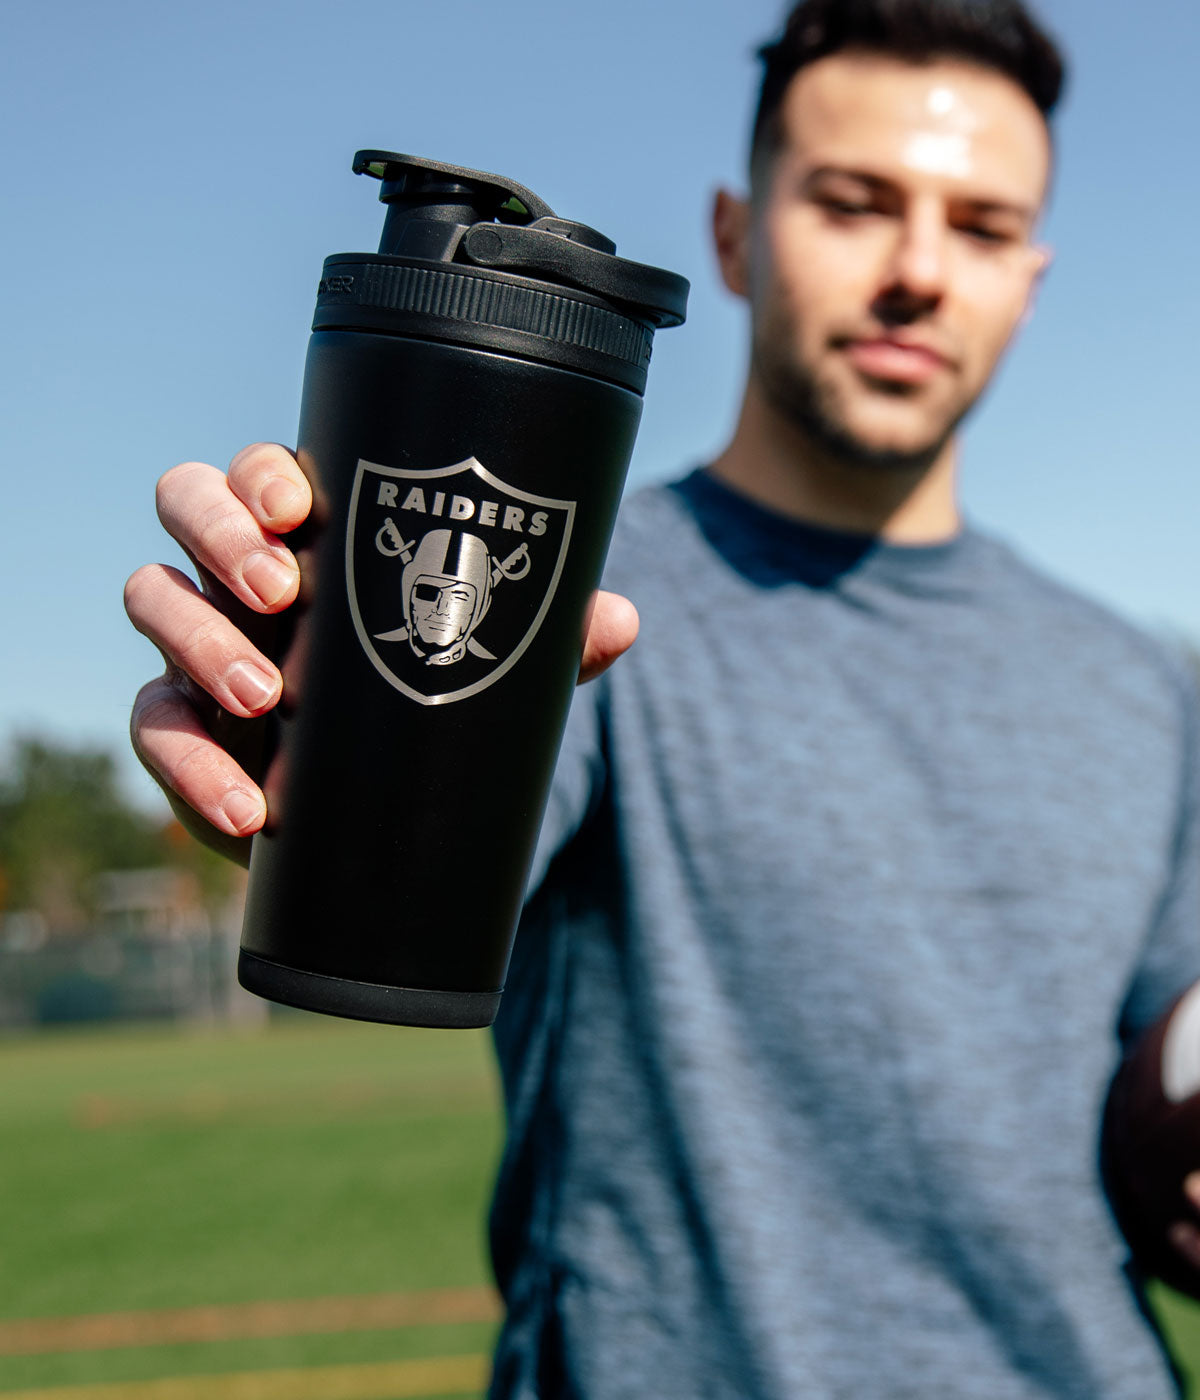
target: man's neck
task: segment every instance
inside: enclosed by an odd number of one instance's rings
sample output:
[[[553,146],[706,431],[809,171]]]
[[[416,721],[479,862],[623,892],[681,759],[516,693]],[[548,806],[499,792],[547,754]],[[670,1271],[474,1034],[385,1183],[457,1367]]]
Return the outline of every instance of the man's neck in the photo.
[[[832,529],[876,535],[893,543],[918,545],[941,542],[954,536],[962,525],[956,499],[957,453],[952,439],[930,463],[910,468],[853,463],[833,455],[795,425],[779,417],[761,397],[753,384],[748,388],[735,434],[727,448],[711,464],[712,473],[738,491],[781,515]]]

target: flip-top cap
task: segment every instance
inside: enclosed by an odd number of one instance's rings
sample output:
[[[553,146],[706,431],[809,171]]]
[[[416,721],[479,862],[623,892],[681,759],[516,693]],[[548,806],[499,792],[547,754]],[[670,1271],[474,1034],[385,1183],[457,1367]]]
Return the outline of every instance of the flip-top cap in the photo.
[[[562,219],[534,192],[504,177],[386,151],[362,150],[355,155],[353,170],[377,178],[387,211],[378,254],[339,254],[325,260],[313,330],[359,330],[432,339],[512,354],[608,379],[642,393],[655,329],[683,322],[689,286],[683,276],[617,256],[613,240],[585,224]]]
[[[402,255],[407,243],[432,248],[437,241],[432,231],[413,226],[433,224],[443,229],[442,260],[523,273],[592,293],[618,303],[657,327],[678,325],[684,321],[689,285],[686,279],[666,270],[616,257],[614,243],[591,227],[556,217],[552,209],[529,189],[501,176],[390,152],[367,150],[356,153],[353,170],[381,179],[380,200],[389,206],[379,252]],[[449,237],[449,228],[457,229],[459,237]]]

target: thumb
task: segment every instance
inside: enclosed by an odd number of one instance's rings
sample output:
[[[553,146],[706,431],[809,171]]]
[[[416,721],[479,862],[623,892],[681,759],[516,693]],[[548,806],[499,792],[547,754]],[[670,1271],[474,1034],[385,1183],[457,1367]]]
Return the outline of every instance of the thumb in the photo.
[[[639,621],[637,612],[631,601],[623,596],[598,590],[593,596],[585,624],[584,648],[579,677],[580,682],[595,679],[632,645],[638,633]]]

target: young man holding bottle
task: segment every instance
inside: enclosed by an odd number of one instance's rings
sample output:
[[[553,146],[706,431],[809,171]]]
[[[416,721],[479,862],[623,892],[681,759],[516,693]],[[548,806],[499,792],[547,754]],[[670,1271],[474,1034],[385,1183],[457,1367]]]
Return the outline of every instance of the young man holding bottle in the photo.
[[[1200,1251],[1185,1184],[1197,1085],[1186,1066],[1200,1030],[1170,1009],[1200,974],[1200,724],[1187,675],[1150,642],[960,520],[957,430],[1027,312],[1048,256],[1036,236],[1052,158],[1048,120],[1062,83],[1059,55],[1016,0],[803,0],[768,50],[747,198],[718,196],[713,227],[724,282],[750,306],[753,350],[741,413],[729,446],[706,470],[631,498],[618,525],[605,584],[638,600],[642,637],[624,660],[639,620],[622,596],[600,595],[584,652],[585,677],[567,732],[497,1030],[510,1133],[491,1222],[495,1268],[509,1308],[493,1384],[497,1397],[953,1397],[1155,1400],[1178,1391],[1144,1312],[1098,1171],[1101,1116],[1122,1047],[1131,1054],[1108,1132],[1111,1187],[1144,1261],[1187,1284]],[[239,858],[264,817],[262,794],[205,727],[211,700],[235,717],[265,713],[281,694],[279,671],[182,573],[147,565],[127,587],[129,614],[169,660],[134,706],[134,745],[194,831]],[[258,444],[222,473],[198,463],[175,468],[159,484],[162,522],[212,580],[255,613],[281,612],[297,596],[298,574],[285,542],[311,505],[307,484],[284,448]],[[1181,1143],[1160,1192],[1154,1172]],[[1160,1091],[1166,1054],[1174,1113]]]

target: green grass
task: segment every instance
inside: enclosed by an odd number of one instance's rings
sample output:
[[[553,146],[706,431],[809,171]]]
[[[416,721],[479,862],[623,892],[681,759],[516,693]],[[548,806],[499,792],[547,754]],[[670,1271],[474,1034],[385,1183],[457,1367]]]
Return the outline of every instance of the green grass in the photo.
[[[1152,1282],[1149,1293],[1150,1302],[1160,1321],[1170,1349],[1186,1383],[1185,1394],[1192,1400],[1200,1400],[1200,1304],[1186,1298],[1158,1282]]]
[[[484,1033],[423,1031],[364,1025],[298,1014],[253,1031],[118,1027],[0,1037],[0,1320],[481,1285],[488,1282],[482,1223],[501,1130],[490,1048]],[[16,1389],[487,1353],[495,1328],[486,1322],[0,1357],[0,1398]],[[1153,1297],[1193,1396],[1200,1400],[1200,1308],[1159,1287]]]
[[[253,1032],[137,1028],[89,1029],[0,1039],[0,1196],[0,1318],[23,1318],[486,1284],[483,1220],[501,1130],[489,1046],[483,1033],[405,1030],[295,1015]],[[487,1351],[493,1330],[489,1323],[0,1358],[0,1389],[301,1365],[320,1365]]]

